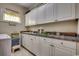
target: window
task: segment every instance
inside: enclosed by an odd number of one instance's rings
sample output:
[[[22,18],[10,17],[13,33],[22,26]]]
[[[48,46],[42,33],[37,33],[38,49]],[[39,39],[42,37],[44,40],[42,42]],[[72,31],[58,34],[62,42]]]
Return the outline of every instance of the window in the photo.
[[[4,20],[9,21],[20,23],[21,23],[21,21],[18,13],[15,12],[11,10],[7,10],[6,8],[6,11],[3,16]]]

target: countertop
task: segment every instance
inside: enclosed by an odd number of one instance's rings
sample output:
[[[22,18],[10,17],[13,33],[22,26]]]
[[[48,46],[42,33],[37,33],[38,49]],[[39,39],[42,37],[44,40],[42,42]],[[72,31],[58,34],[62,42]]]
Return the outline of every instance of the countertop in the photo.
[[[11,39],[11,37],[9,35],[5,34],[0,34],[0,40]]]
[[[76,36],[63,36],[51,35],[46,35],[35,33],[27,32],[23,32],[21,33],[31,35],[44,37],[49,38],[53,38],[57,39],[70,41],[79,42],[79,35],[78,37]]]

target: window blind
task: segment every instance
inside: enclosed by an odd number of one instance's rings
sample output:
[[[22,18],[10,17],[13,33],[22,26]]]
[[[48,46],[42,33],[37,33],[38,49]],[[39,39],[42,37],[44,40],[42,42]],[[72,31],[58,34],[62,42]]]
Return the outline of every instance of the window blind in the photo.
[[[4,20],[9,21],[21,23],[21,21],[19,13],[15,11],[8,9],[6,9],[3,15]]]

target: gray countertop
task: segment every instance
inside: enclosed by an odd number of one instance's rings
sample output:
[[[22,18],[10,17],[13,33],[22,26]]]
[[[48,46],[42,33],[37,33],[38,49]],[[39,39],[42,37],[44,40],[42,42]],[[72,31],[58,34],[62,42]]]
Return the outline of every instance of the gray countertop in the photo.
[[[51,38],[59,39],[64,40],[70,41],[79,42],[79,37],[73,36],[75,37],[71,36],[63,36],[51,35],[46,35],[35,33],[23,32],[23,34],[26,34],[31,35],[44,37]]]

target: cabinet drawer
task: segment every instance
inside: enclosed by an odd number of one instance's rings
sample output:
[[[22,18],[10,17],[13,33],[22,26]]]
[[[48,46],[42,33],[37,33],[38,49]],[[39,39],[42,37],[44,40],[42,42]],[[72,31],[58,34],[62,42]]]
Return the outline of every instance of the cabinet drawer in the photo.
[[[54,39],[51,41],[53,45],[54,44],[56,46],[60,47],[61,46],[73,49],[76,49],[76,42],[68,41],[62,40]]]

